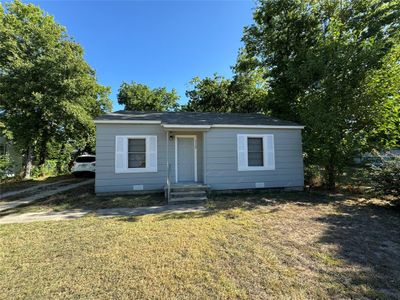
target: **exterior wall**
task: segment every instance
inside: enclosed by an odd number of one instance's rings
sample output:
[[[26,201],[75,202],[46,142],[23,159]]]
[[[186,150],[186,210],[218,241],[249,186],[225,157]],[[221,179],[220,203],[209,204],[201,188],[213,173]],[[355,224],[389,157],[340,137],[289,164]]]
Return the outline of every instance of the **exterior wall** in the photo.
[[[257,183],[263,183],[265,188],[272,187],[298,187],[304,185],[301,133],[301,129],[273,129],[211,128],[208,132],[170,131],[168,136],[183,135],[197,135],[197,159],[198,181],[206,183],[213,189],[221,190],[226,189],[244,189],[255,188]],[[96,170],[95,189],[97,193],[108,192],[125,192],[134,191],[134,185],[143,185],[143,190],[162,190],[166,184],[167,170],[167,132],[159,125],[97,124],[96,129]],[[115,139],[116,135],[157,135],[157,172],[139,173],[115,173]],[[237,137],[238,133],[247,134],[274,134],[275,154],[275,170],[253,171],[238,171],[237,152]],[[171,142],[168,137],[168,151],[171,182],[175,183],[175,137]]]
[[[96,129],[96,170],[95,189],[97,193],[110,192],[125,192],[134,191],[133,185],[143,185],[143,190],[163,190],[166,183],[167,169],[167,132],[159,125],[134,125],[112,124],[97,124]],[[115,173],[115,137],[118,135],[157,135],[157,172],[135,173]],[[197,168],[198,182],[203,182],[203,137],[201,132],[193,132],[186,131],[182,132],[169,132],[169,135],[197,135]],[[175,137],[172,141],[168,140],[168,151],[170,170],[170,181],[175,184]]]
[[[302,149],[301,133],[301,129],[269,129],[211,128],[205,135],[205,151],[206,155],[205,162],[205,183],[209,185],[212,189],[220,190],[227,189],[247,189],[256,188],[256,183],[263,183],[265,188],[278,187],[300,187],[304,185],[304,179]],[[275,162],[275,170],[251,171],[238,171],[237,144],[237,134],[274,134]]]
[[[96,169],[95,190],[97,193],[106,192],[126,192],[134,190],[133,185],[143,185],[143,190],[162,190],[166,182],[166,134],[160,125],[134,125],[112,124],[97,124],[96,129]],[[157,135],[157,172],[139,173],[115,173],[115,144],[117,135]]]

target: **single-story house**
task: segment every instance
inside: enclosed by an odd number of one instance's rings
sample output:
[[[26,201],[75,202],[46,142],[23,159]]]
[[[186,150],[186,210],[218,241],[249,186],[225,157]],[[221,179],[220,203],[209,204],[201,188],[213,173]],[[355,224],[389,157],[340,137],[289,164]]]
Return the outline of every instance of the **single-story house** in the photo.
[[[212,190],[223,190],[269,188],[302,188],[304,184],[303,161],[301,131],[304,127],[294,123],[259,114],[181,112],[145,112],[120,111],[99,116],[96,120],[96,172],[95,187],[96,193],[142,191],[172,190],[177,195],[194,191],[187,188],[206,187]]]

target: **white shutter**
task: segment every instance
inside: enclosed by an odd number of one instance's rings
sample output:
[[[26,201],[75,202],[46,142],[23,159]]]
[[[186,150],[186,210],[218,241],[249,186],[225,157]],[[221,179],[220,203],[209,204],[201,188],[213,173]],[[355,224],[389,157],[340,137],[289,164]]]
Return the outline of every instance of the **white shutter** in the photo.
[[[237,137],[237,145],[238,165],[238,170],[244,170],[248,167],[247,150],[247,137],[246,135],[238,134]]]
[[[127,164],[127,138],[124,136],[116,136],[115,157],[115,173],[121,173],[126,172]]]
[[[148,136],[146,139],[146,169],[151,172],[157,172],[157,136]]]
[[[265,135],[263,139],[264,155],[264,167],[267,169],[273,170],[275,169],[275,165],[274,146],[274,136],[271,134],[267,134],[269,135]]]

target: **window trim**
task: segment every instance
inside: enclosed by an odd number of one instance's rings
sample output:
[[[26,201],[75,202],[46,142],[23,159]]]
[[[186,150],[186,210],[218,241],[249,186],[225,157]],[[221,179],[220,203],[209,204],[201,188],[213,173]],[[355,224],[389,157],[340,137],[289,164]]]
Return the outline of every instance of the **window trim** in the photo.
[[[274,134],[237,134],[237,157],[238,171],[254,171],[271,170],[275,170],[275,155],[274,138]],[[248,166],[248,138],[263,138],[263,166]],[[244,144],[246,156],[246,165],[244,166],[240,164],[239,150],[240,145],[239,144],[240,137],[244,137],[246,139],[246,143]],[[274,158],[272,163],[269,166],[268,161],[268,151],[267,138],[272,136],[272,154]]]
[[[115,162],[116,164],[118,154],[122,152],[117,152],[117,148],[118,138],[119,137],[124,139],[124,159],[123,164],[124,162],[124,167],[118,170],[116,168],[115,173],[148,173],[153,172],[153,173],[157,172],[158,160],[158,150],[157,135],[135,135],[123,136],[117,135],[115,141]],[[146,168],[128,168],[128,139],[145,139],[146,152],[145,154],[146,164]],[[155,147],[156,149],[154,153],[155,167],[151,167],[151,164],[149,164],[150,157],[149,156],[151,151],[150,146],[150,138],[155,138]]]

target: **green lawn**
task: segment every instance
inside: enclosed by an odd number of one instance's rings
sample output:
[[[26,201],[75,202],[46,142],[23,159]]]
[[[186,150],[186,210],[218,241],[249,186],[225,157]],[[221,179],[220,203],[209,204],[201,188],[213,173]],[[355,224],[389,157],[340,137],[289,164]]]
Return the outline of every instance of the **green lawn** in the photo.
[[[147,298],[180,299],[231,298],[252,299],[272,298],[285,299],[330,299],[335,298],[400,299],[400,211],[379,199],[364,199],[352,196],[299,193],[256,193],[215,196],[208,205],[211,211],[182,214],[164,214],[139,217],[102,219],[92,216],[72,221],[47,222],[7,225],[0,225],[0,290],[2,299],[75,299],[79,298],[102,299],[140,299]]]

